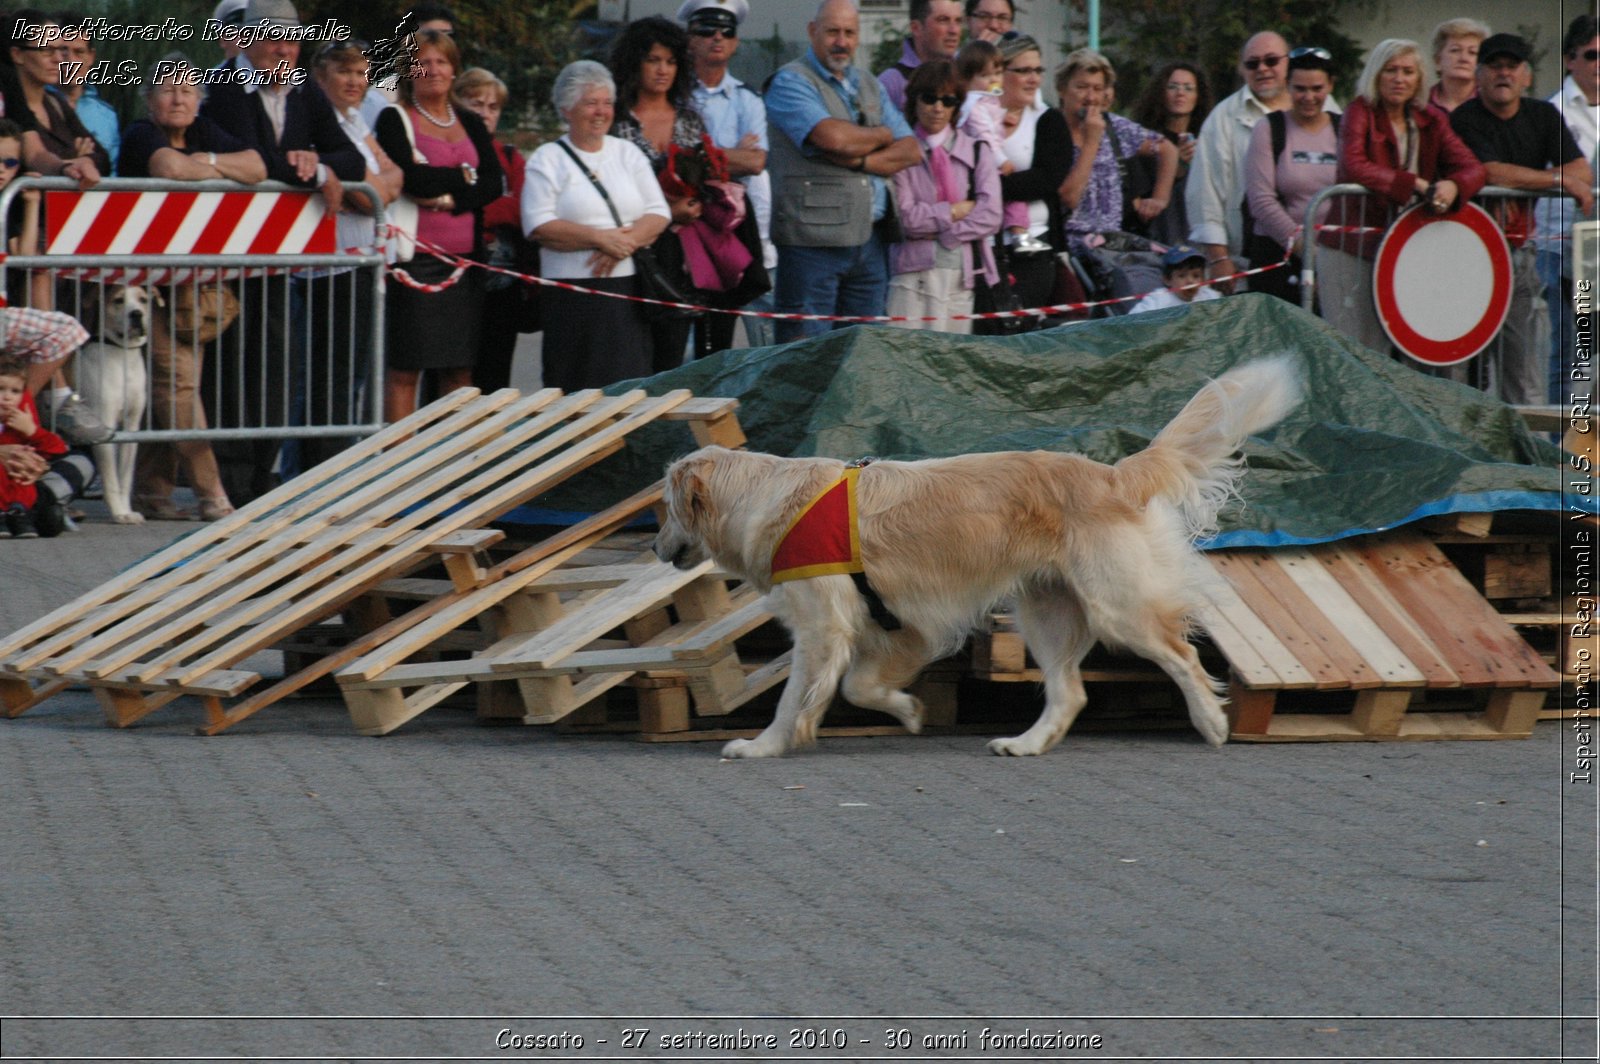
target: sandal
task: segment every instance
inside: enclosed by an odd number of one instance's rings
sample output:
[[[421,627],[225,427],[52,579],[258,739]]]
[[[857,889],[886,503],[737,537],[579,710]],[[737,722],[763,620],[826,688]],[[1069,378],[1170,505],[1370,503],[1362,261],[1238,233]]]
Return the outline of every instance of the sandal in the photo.
[[[148,520],[171,521],[192,521],[196,516],[190,511],[177,507],[170,498],[147,495],[135,495],[132,500],[134,510]]]
[[[207,522],[213,522],[224,518],[234,513],[235,509],[226,495],[217,496],[197,496],[199,511],[199,520]]]

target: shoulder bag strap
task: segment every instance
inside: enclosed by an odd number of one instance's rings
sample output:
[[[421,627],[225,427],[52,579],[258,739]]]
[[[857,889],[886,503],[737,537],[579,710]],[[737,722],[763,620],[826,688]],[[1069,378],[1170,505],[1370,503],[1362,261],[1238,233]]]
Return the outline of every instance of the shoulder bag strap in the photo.
[[[607,191],[597,175],[587,167],[570,145],[563,139],[558,139],[557,143],[567,153],[574,163],[592,183],[605,202],[618,228],[623,228],[624,224]]]

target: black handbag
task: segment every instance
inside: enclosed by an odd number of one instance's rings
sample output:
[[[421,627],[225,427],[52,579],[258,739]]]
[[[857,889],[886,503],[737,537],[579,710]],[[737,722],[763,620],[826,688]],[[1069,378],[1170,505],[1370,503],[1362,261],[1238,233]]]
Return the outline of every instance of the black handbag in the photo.
[[[995,238],[995,259],[999,281],[991,286],[978,275],[975,283],[974,296],[974,313],[987,313],[1024,310],[1024,304],[1012,284],[1008,252],[1001,236]],[[973,324],[973,335],[996,336],[1015,335],[1035,330],[1040,324],[1035,316],[975,320]]]
[[[638,304],[641,315],[648,322],[687,320],[699,317],[702,312],[691,307],[697,303],[684,266],[681,246],[674,234],[665,231],[653,245],[636,249],[631,256],[638,282],[639,294],[645,298],[666,302],[690,304],[691,308],[664,306],[654,303]],[[572,148],[563,140],[556,141],[592,183],[605,202],[618,228],[624,225],[607,191],[597,175],[588,169]]]

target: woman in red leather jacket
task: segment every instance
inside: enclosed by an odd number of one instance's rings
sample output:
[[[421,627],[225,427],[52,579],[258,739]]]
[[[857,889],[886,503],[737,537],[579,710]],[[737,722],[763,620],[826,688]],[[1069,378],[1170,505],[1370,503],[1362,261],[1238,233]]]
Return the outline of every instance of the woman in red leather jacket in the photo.
[[[1371,193],[1363,197],[1346,197],[1328,214],[1327,225],[1360,230],[1355,232],[1325,232],[1318,237],[1321,304],[1325,318],[1345,335],[1381,352],[1389,350],[1389,341],[1378,320],[1372,298],[1372,260],[1386,230],[1400,209],[1416,202],[1437,213],[1452,212],[1482,189],[1487,178],[1482,164],[1452,130],[1446,116],[1427,108],[1420,47],[1411,40],[1386,39],[1373,48],[1360,77],[1357,96],[1347,107],[1341,125],[1338,181],[1362,183]]]

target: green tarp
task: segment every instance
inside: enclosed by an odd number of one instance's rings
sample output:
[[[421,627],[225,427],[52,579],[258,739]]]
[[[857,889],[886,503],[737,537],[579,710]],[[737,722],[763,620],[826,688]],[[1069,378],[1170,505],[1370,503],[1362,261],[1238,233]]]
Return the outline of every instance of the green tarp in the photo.
[[[1394,526],[1433,514],[1495,509],[1561,509],[1560,452],[1529,433],[1513,409],[1472,389],[1433,378],[1346,340],[1314,316],[1269,296],[1245,295],[1179,309],[1071,325],[1013,338],[962,337],[882,326],[854,327],[788,345],[726,352],[608,392],[643,386],[651,395],[682,387],[702,396],[736,396],[750,449],[795,456],[914,458],[1011,449],[1075,451],[1109,462],[1142,448],[1208,378],[1251,359],[1286,351],[1300,359],[1306,383],[1306,401],[1283,424],[1247,444],[1242,500],[1224,510],[1214,545],[1275,545],[1325,541]],[[632,437],[627,452],[536,503],[535,511],[591,512],[656,479],[668,461],[688,449],[682,426],[662,426]]]

